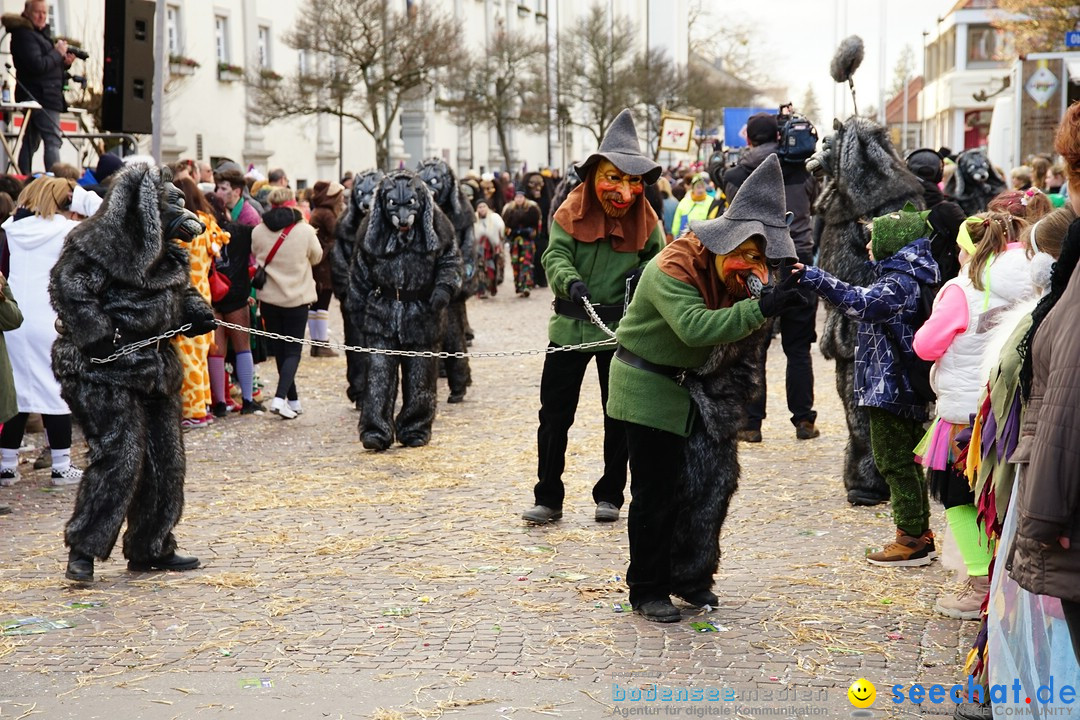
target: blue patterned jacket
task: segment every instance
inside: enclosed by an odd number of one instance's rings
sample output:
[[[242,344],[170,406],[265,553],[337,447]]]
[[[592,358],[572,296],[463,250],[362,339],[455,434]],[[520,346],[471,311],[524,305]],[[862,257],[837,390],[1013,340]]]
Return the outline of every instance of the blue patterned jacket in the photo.
[[[913,323],[917,313],[920,284],[936,285],[940,278],[939,269],[930,251],[930,241],[924,238],[908,244],[892,255],[874,264],[875,283],[865,288],[849,285],[817,267],[808,266],[802,282],[811,285],[819,295],[849,317],[859,321],[855,354],[854,398],[859,406],[878,407],[905,418],[923,421],[928,419],[928,408],[916,398],[902,363],[896,359],[897,339],[906,364],[916,361],[912,343],[915,330]]]

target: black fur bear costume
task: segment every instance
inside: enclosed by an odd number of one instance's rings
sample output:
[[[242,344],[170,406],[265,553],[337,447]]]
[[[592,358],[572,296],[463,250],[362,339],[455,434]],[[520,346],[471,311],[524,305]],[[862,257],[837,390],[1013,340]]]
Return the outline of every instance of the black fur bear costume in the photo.
[[[357,310],[348,306],[350,268],[355,256],[356,240],[360,225],[370,212],[374,201],[375,193],[384,175],[380,170],[369,170],[355,176],[347,207],[336,228],[336,241],[330,251],[331,279],[335,296],[338,300],[343,319],[345,345],[355,346],[361,344],[361,335],[357,321],[360,317]],[[347,398],[360,410],[366,379],[367,358],[361,353],[346,351]]]
[[[128,527],[123,537],[123,553],[132,569],[189,569],[197,565],[169,567],[177,549],[173,529],[181,517],[184,501],[185,455],[180,423],[182,411],[182,364],[171,343],[165,339],[104,364],[91,363],[91,358],[105,358],[122,346],[192,323],[190,337],[214,329],[213,311],[191,284],[188,253],[173,238],[190,239],[205,229],[192,214],[184,210],[182,196],[159,169],[139,164],[119,172],[99,212],[72,231],[51,274],[49,292],[63,329],[52,349],[52,365],[65,399],[84,431],[91,457],[78,491],[74,512],[65,528],[65,542],[71,549],[68,578],[91,579],[93,558],[108,559],[126,515]],[[89,564],[89,576],[72,576],[72,557]]]
[[[990,201],[999,194],[1007,189],[1006,183],[998,174],[983,151],[979,149],[971,149],[963,152],[957,157],[955,171],[946,184],[945,192],[954,198],[968,216],[985,211]]]
[[[684,385],[688,388],[698,416],[687,442],[674,505],[678,509],[672,541],[671,586],[675,594],[688,595],[711,590],[719,562],[719,537],[741,470],[739,465],[737,433],[743,422],[744,408],[762,392],[757,366],[769,328],[769,324],[736,343],[717,345],[706,364],[685,378]]]
[[[471,204],[459,186],[453,172],[443,160],[432,159],[420,164],[417,171],[421,179],[428,185],[436,204],[453,225],[463,268],[461,287],[453,297],[447,313],[447,325],[442,348],[448,352],[465,352],[467,343],[467,334],[471,334],[466,312],[466,301],[477,292],[479,279],[476,270],[478,265],[477,250],[474,234],[475,214]],[[463,401],[468,385],[472,384],[468,358],[446,358],[444,362],[450,393],[448,402],[454,403]]]
[[[349,286],[349,307],[355,310],[364,345],[373,348],[427,351],[438,350],[446,331],[446,308],[461,289],[462,265],[452,224],[436,206],[429,190],[417,174],[408,171],[395,171],[384,177],[378,188],[371,213],[361,222]],[[437,364],[434,358],[371,354],[369,359],[360,425],[360,438],[366,449],[386,450],[395,440],[406,446],[422,446],[429,441],[436,408]],[[399,382],[399,365],[403,406],[395,419],[393,413]]]
[[[885,128],[870,119],[853,115],[842,123],[834,121],[834,134],[807,166],[817,161],[826,175],[826,183],[815,207],[815,213],[822,224],[818,266],[845,282],[864,287],[872,284],[873,274],[866,249],[869,238],[862,223],[900,209],[908,202],[921,209],[923,205],[923,194],[919,179],[909,171],[894,149]],[[854,396],[855,345],[858,322],[826,305],[826,318],[819,345],[824,356],[835,361],[836,388],[844,405],[849,434],[845,455],[843,477],[849,503],[872,506],[889,499],[889,488],[877,470],[871,450],[869,418],[866,409],[856,406]]]

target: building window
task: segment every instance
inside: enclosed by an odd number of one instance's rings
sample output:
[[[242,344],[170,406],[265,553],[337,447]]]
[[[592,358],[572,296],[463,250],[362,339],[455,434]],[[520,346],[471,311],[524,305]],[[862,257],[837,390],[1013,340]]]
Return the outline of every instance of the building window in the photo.
[[[216,55],[218,63],[229,64],[228,22],[228,17],[217,15],[215,18],[215,33]]]
[[[64,12],[64,4],[63,0],[49,0],[47,4],[48,12],[48,23],[54,38],[66,35],[66,26]]]
[[[271,55],[270,51],[271,45],[270,27],[266,26],[258,26],[258,57],[259,67],[265,69],[270,69],[271,65]]]
[[[1013,39],[1010,33],[1000,30],[989,25],[972,25],[968,27],[967,58],[967,67],[971,69],[1001,68],[1008,67],[1015,54]]]
[[[166,27],[168,54],[178,56],[183,55],[183,46],[181,40],[180,6],[168,5],[166,8]]]
[[[300,50],[298,54],[298,71],[300,76],[302,77],[311,75],[313,70],[311,59],[307,50]]]

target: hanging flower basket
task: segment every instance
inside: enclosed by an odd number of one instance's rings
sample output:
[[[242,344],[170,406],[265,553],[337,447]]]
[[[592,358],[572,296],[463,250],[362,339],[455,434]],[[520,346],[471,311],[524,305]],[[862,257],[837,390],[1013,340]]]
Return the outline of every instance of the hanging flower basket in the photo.
[[[185,76],[194,74],[195,70],[200,67],[200,63],[191,58],[180,55],[169,55],[169,70],[171,75]]]
[[[233,82],[242,81],[244,76],[244,72],[242,67],[225,63],[218,63],[218,79],[222,82]]]
[[[259,70],[259,78],[262,83],[266,85],[273,85],[283,80],[283,76],[272,70],[267,68],[263,68]]]

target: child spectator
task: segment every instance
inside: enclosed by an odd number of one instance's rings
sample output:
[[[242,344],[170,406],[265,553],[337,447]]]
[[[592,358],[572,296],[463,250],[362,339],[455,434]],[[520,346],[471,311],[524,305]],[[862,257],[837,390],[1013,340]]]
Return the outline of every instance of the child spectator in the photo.
[[[866,558],[870,564],[891,567],[922,566],[931,563],[937,554],[933,534],[929,526],[929,498],[921,468],[914,461],[911,452],[923,434],[923,424],[928,418],[927,404],[915,390],[907,370],[915,361],[912,342],[921,286],[939,283],[939,269],[930,251],[929,230],[922,213],[907,209],[874,219],[867,249],[875,270],[876,281],[867,289],[846,284],[817,267],[796,263],[796,271],[806,270],[801,282],[811,285],[818,294],[847,315],[859,320],[855,354],[854,387],[857,404],[869,410],[872,450],[877,468],[890,487],[897,539]]]
[[[937,418],[915,452],[924,468],[928,469],[930,494],[946,507],[946,517],[967,568],[968,580],[957,595],[939,598],[934,609],[947,616],[967,620],[979,620],[981,605],[989,586],[988,574],[993,552],[978,524],[974,496],[963,470],[954,467],[961,453],[955,437],[969,426],[971,416],[979,411],[979,399],[983,384],[981,361],[995,326],[1006,310],[1035,295],[1030,259],[1019,238],[1024,222],[1004,212],[989,212],[967,220],[959,235],[961,274],[945,284],[935,298],[933,312],[916,334],[913,347],[920,358],[935,362],[932,378],[937,398]]]

